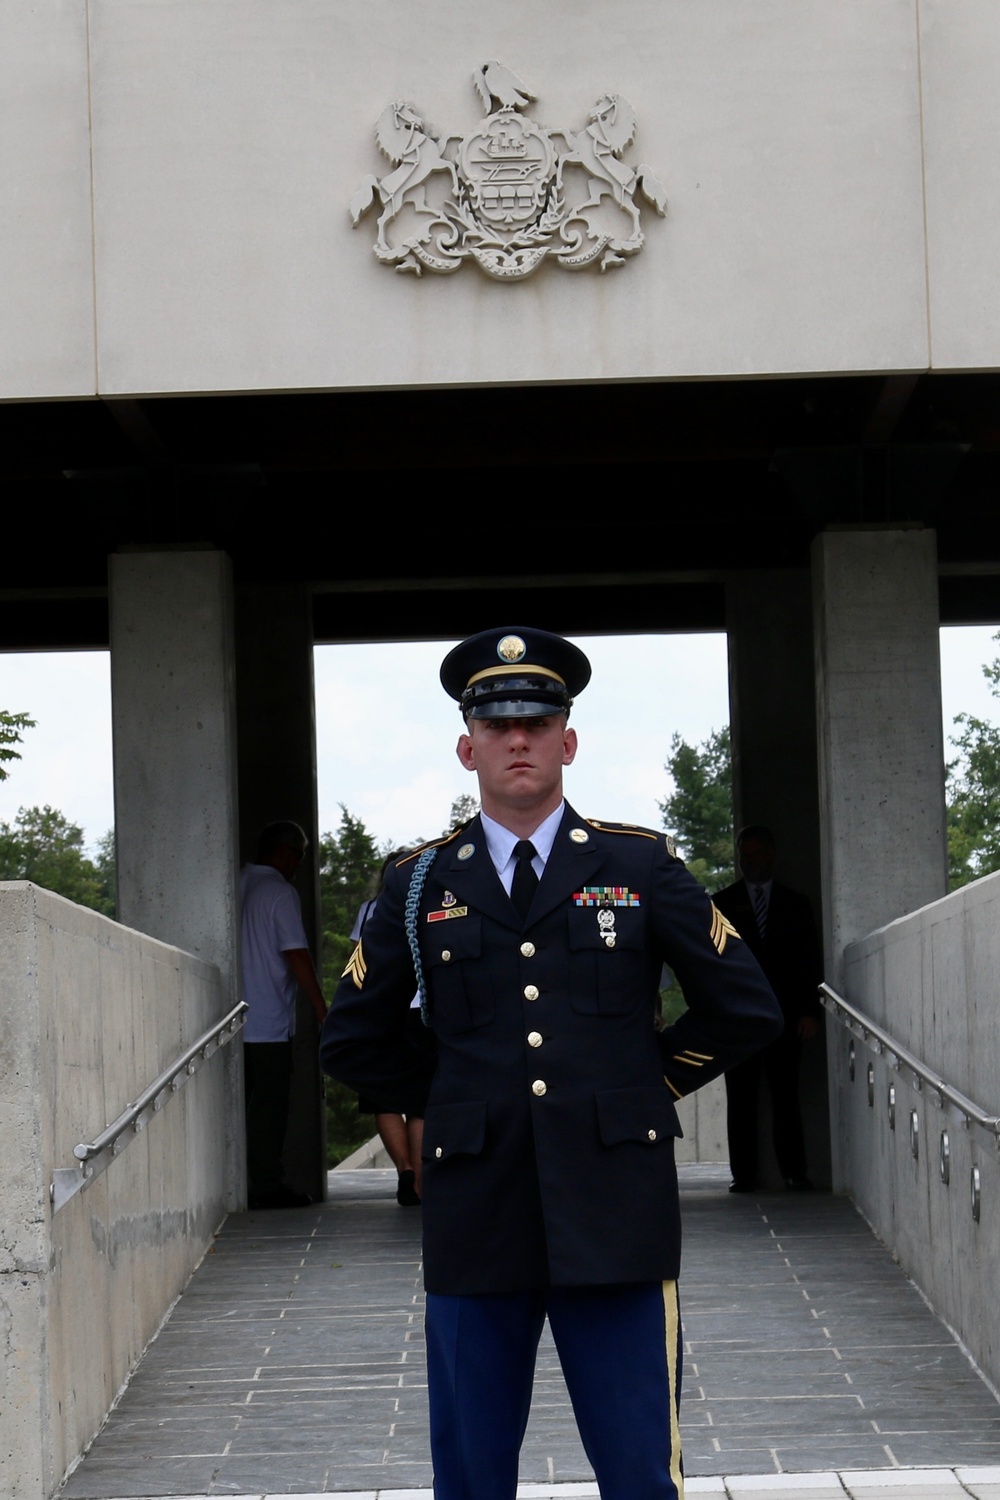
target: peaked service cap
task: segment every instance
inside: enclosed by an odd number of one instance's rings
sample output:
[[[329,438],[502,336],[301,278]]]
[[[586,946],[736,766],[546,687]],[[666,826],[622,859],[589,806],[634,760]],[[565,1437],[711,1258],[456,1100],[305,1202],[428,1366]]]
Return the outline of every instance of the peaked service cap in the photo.
[[[530,718],[568,711],[574,697],[588,684],[592,672],[589,660],[580,649],[557,634],[525,627],[488,629],[464,640],[447,655],[441,667],[441,681],[447,693],[457,700],[466,719]]]

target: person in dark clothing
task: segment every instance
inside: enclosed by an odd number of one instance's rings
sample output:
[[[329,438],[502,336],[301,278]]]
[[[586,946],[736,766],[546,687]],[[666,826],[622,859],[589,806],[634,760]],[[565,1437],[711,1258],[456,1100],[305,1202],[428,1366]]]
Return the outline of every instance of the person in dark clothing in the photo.
[[[743,878],[714,895],[715,904],[740,933],[766,975],[782,1008],[784,1031],[768,1045],[726,1072],[727,1126],[733,1192],[751,1192],[758,1184],[757,1122],[760,1078],[765,1077],[771,1100],[774,1151],[786,1186],[792,1190],[810,1190],[799,1096],[799,1073],[802,1044],[817,1034],[821,1011],[816,991],[823,974],[820,945],[809,901],[805,896],[773,879],[777,848],[772,832],[761,824],[743,827],[737,838],[738,861]]]

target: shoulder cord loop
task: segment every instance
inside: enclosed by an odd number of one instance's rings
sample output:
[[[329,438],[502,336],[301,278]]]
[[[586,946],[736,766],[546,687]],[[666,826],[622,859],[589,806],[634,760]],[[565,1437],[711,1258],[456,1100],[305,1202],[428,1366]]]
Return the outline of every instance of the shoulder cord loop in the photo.
[[[425,1026],[429,1024],[426,984],[418,940],[418,918],[420,902],[427,875],[437,854],[437,847],[424,850],[413,866],[405,904],[405,930],[413,961],[420,1002],[421,1017]]]

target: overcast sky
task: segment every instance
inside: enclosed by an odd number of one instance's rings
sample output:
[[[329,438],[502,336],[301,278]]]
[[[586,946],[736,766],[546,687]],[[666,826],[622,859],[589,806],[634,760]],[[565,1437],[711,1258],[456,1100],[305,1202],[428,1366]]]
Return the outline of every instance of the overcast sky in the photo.
[[[382,842],[403,845],[442,830],[454,797],[475,789],[474,778],[461,769],[453,750],[462,726],[457,707],[440,688],[437,671],[448,644],[319,647],[316,652],[316,697],[321,831],[337,827],[341,801]],[[728,719],[725,636],[719,635],[579,638],[593,663],[593,679],[573,710],[581,751],[567,774],[567,795],[583,815],[660,826],[656,803],[668,789],[664,765],[673,732],[697,742]],[[0,821],[12,821],[20,806],[51,804],[83,827],[90,846],[113,822],[108,653],[0,655],[0,707],[29,713],[39,725],[25,734],[21,761],[9,764],[10,778],[0,784]],[[967,627],[942,631],[942,673],[946,735],[961,710],[1000,721],[1000,704],[990,694],[980,667],[999,653],[992,627]]]

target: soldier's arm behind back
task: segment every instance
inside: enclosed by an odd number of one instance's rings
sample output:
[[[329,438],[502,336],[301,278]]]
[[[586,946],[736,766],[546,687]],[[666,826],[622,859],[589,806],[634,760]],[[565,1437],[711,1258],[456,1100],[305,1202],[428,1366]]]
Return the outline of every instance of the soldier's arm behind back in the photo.
[[[382,894],[344,971],[321,1031],[320,1062],[324,1072],[375,1100],[388,1111],[406,1114],[422,1106],[428,1084],[429,1064],[408,1045],[402,1028],[417,986],[405,929],[404,905],[411,865],[390,868]]]
[[[652,920],[666,960],[677,977],[689,1009],[659,1036],[666,1080],[680,1098],[712,1079],[779,1035],[784,1024],[780,1008],[756,960],[729,920],[715,907],[708,894],[663,844],[657,850],[652,870]]]

